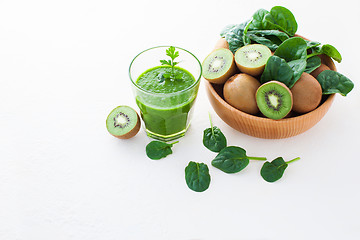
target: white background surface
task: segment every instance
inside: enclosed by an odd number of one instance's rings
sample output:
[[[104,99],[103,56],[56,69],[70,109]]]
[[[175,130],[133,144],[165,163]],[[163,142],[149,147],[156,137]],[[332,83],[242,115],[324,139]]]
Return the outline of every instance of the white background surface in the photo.
[[[360,99],[358,70],[359,54],[358,46],[359,2],[353,1],[227,1],[88,1],[73,0],[53,1],[10,1],[0,0],[0,239],[5,240],[96,240],[135,239],[178,240],[217,240],[360,239],[359,148]],[[131,91],[128,73],[129,62],[140,51],[157,45],[170,44],[183,47],[194,53],[202,61],[218,39],[220,31],[226,24],[244,22],[259,8],[271,9],[275,5],[284,5],[292,11],[299,25],[298,33],[320,42],[335,45],[343,55],[343,62],[337,65],[339,71],[354,81],[356,88],[346,97],[336,96],[334,104],[320,123],[306,133],[289,139],[269,140],[254,138],[235,131],[224,123],[214,112],[201,85],[190,130],[173,149],[175,153],[157,162],[147,159],[144,146],[151,141],[145,135],[143,127],[137,136],[129,140],[118,140],[107,133],[105,126],[106,115],[117,105],[129,105],[138,110]],[[287,160],[300,156],[301,160],[290,165],[281,180],[272,184],[265,182],[259,174],[262,163],[253,162],[239,174],[228,175],[212,167],[211,160],[217,155],[202,147],[202,131],[209,126],[208,111],[212,114],[214,124],[222,129],[230,145],[242,146],[251,156],[265,156],[270,160],[282,155]],[[189,161],[205,162],[209,166],[212,179],[209,189],[201,194],[187,188],[184,177],[184,169]]]

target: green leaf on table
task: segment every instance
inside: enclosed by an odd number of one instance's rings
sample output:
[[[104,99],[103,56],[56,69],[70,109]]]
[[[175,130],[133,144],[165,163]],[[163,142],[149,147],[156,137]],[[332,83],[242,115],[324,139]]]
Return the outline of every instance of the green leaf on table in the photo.
[[[224,148],[227,146],[227,142],[226,138],[219,128],[215,126],[213,126],[210,114],[209,113],[209,118],[211,127],[204,130],[203,137],[203,145],[210,150],[214,152],[219,152]]]
[[[170,144],[164,142],[158,141],[151,141],[146,147],[146,153],[149,158],[153,160],[158,160],[172,154],[172,146],[176,143],[178,143],[178,141]]]
[[[209,187],[211,179],[209,172],[208,166],[207,165],[203,163],[199,163],[191,161],[190,161],[188,165],[185,169],[185,178],[187,186],[192,190],[197,192],[201,192],[205,191]]]
[[[217,168],[226,173],[235,173],[239,172],[245,168],[249,163],[249,160],[266,160],[266,158],[250,157],[246,155],[246,151],[243,148],[235,146],[229,146],[224,148],[223,148],[219,153],[212,161],[212,165]]]
[[[278,157],[271,162],[265,162],[262,167],[260,173],[264,180],[268,182],[274,182],[278,180],[283,176],[284,172],[287,167],[289,163],[299,160],[301,158],[296,158],[287,162],[286,163],[282,157]]]

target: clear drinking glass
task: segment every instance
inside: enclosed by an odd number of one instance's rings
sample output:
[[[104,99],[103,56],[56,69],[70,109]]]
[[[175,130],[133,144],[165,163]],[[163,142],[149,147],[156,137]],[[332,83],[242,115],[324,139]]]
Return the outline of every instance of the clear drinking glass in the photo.
[[[149,137],[163,141],[170,141],[183,136],[189,127],[194,105],[198,90],[202,71],[202,67],[200,61],[190,52],[177,46],[176,48],[180,55],[174,61],[179,62],[176,66],[184,69],[193,76],[195,80],[193,84],[186,89],[174,92],[166,93],[155,93],[150,90],[144,90],[137,84],[137,80],[141,74],[150,69],[161,65],[160,60],[168,58],[165,54],[169,46],[158,46],[146,50],[138,54],[132,61],[129,68],[129,74],[136,102],[140,110],[142,120],[144,121],[147,134]],[[157,84],[155,80],[154,84]]]

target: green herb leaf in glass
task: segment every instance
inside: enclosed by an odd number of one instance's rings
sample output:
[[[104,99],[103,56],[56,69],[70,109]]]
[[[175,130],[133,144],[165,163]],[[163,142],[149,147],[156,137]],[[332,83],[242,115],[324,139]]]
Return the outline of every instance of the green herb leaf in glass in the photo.
[[[172,149],[171,149],[174,144],[178,143],[178,141],[175,142],[170,144],[164,142],[158,141],[151,141],[146,147],[146,153],[149,158],[153,160],[158,160],[172,154]]]
[[[249,160],[266,160],[266,158],[260,157],[250,157],[246,155],[246,151],[242,148],[234,146],[230,146],[223,148],[216,157],[212,161],[212,165],[217,168],[226,173],[235,173],[239,172],[245,168],[249,163]]]
[[[185,179],[188,187],[192,190],[198,192],[202,192],[208,189],[211,180],[208,167],[207,165],[203,163],[199,163],[191,161],[185,169]]]
[[[213,126],[210,114],[209,112],[209,118],[211,127],[204,130],[203,139],[203,145],[211,151],[215,152],[219,152],[224,148],[227,146],[227,142],[226,138],[219,128],[215,126]]]
[[[175,62],[174,60],[179,56],[179,52],[177,51],[176,51],[175,47],[171,46],[167,49],[166,50],[166,55],[170,57],[172,59],[170,60],[160,60],[160,62],[162,65],[166,65],[171,66],[171,72],[170,79],[179,79],[180,76],[178,75],[175,76],[175,74],[174,67],[180,62]]]
[[[280,179],[283,175],[283,174],[289,163],[299,160],[300,158],[298,157],[292,160],[285,162],[283,158],[282,157],[278,157],[271,162],[265,162],[261,169],[260,173],[264,180],[268,182],[274,182]]]

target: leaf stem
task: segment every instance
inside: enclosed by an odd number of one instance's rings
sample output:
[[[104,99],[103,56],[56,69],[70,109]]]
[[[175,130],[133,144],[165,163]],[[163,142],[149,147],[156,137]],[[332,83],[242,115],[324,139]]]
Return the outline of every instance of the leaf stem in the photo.
[[[314,52],[312,53],[307,55],[306,59],[308,59],[314,56],[320,55],[322,53],[318,52]]]
[[[212,120],[211,117],[210,112],[208,112],[209,116],[210,123],[211,127],[212,134],[214,137],[215,134],[213,128]]]
[[[300,157],[296,157],[298,158],[295,158],[291,160],[286,162],[288,164],[292,162],[296,161],[300,159]]]
[[[265,157],[253,157],[247,156],[248,159],[251,160],[265,161],[268,159]]]

